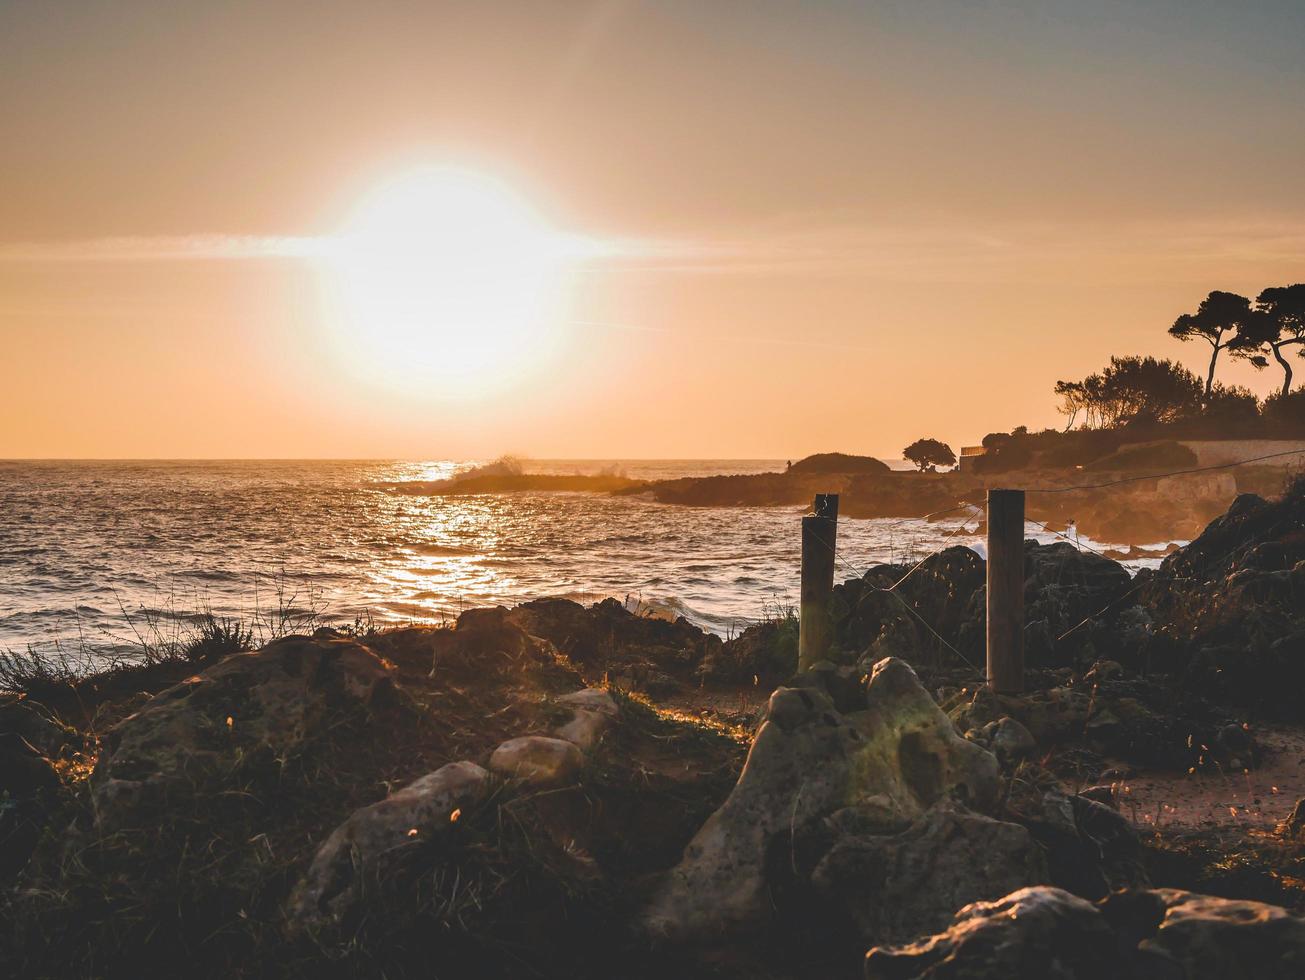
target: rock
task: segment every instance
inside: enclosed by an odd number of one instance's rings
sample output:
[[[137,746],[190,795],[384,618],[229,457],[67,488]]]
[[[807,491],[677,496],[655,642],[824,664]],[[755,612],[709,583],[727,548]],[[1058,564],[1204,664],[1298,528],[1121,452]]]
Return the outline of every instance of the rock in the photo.
[[[903,946],[871,948],[865,959],[866,980],[957,980],[961,978],[1062,978],[1074,980],[1121,977],[1144,977],[1153,980],[1290,980],[1305,972],[1305,920],[1278,907],[1256,902],[1230,900],[1171,889],[1120,891],[1095,904],[1057,888],[1036,887],[1019,890],[997,901],[974,903],[957,912],[948,930]]]
[[[514,611],[500,606],[469,609],[460,615],[451,636],[451,643],[436,648],[436,659],[432,669],[432,677],[439,669],[444,658],[455,657],[461,667],[469,663],[491,666],[495,669],[507,669],[538,652],[540,647],[548,647],[548,642],[531,633],[522,626]]]
[[[1144,886],[1148,884],[1142,845],[1132,825],[1112,807],[1080,795],[1067,795],[1057,789],[1043,793],[1040,814],[1034,817],[1024,816],[1023,821],[1046,851],[1051,882],[1086,897],[1099,898],[1118,888]]]
[[[1031,757],[1036,750],[1037,746],[1035,739],[1026,727],[1011,717],[1005,717],[995,723],[995,729],[991,737],[991,747],[1000,760],[1012,762]]]
[[[999,790],[999,768],[993,755],[961,738],[905,662],[889,659],[874,665],[860,710],[841,714],[827,694],[815,689],[780,688],[772,695],[766,721],[760,726],[734,791],[689,843],[681,862],[660,884],[642,918],[643,930],[653,938],[675,941],[702,940],[764,925],[770,912],[768,856],[775,848],[840,810],[875,800],[901,821],[912,822],[942,800],[955,800],[982,812],[995,803]]]
[[[1077,826],[1071,797],[1059,791],[1052,791],[1044,794],[1042,802],[1042,818],[1048,826],[1060,833],[1072,836],[1077,836]]]
[[[611,719],[601,713],[586,711],[577,711],[570,721],[556,729],[554,733],[557,737],[573,744],[582,751],[586,751],[597,745],[612,724]]]
[[[797,621],[793,616],[764,620],[746,628],[739,635],[728,640],[717,650],[709,650],[698,670],[699,676],[709,681],[732,683],[749,683],[756,679],[757,683],[772,686],[792,677],[797,667]]]
[[[1214,747],[1220,762],[1225,768],[1235,772],[1250,767],[1259,755],[1258,747],[1249,729],[1239,724],[1228,724],[1220,727],[1216,734]]]
[[[864,969],[865,980],[1044,980],[1095,980],[1118,975],[1122,965],[1113,931],[1095,905],[1058,888],[1028,887],[994,901],[973,903],[957,911],[950,927],[939,934],[899,947],[873,947],[866,955]]]
[[[822,858],[812,874],[812,884],[827,904],[841,910],[854,924],[864,942],[901,941],[947,925],[955,909],[978,900],[996,898],[1018,888],[1047,881],[1047,868],[1041,851],[1025,827],[992,819],[945,801],[935,805],[906,830],[891,836],[862,834],[842,837]]]
[[[573,718],[555,731],[557,737],[572,743],[582,750],[587,750],[598,744],[604,734],[614,723],[619,716],[619,709],[615,701],[607,691],[599,688],[591,688],[558,698],[557,703],[573,708]]]
[[[520,780],[531,786],[550,786],[573,782],[583,766],[583,755],[577,745],[564,739],[539,736],[525,736],[504,741],[492,754],[489,761],[489,770],[506,777]]]
[[[872,568],[862,577],[835,587],[835,655],[848,663],[859,661],[867,666],[885,656],[897,656],[920,668],[958,664],[956,653],[977,663],[982,660],[985,639],[986,563],[971,549],[958,545],[931,556],[919,565],[885,565]],[[1025,652],[1028,668],[1087,667],[1105,650],[1122,659],[1135,657],[1151,636],[1150,617],[1139,607],[1132,578],[1122,564],[1062,541],[1049,545],[1025,542]],[[953,649],[943,646],[921,620],[928,623]]]
[[[1096,785],[1083,790],[1077,795],[1100,804],[1105,805],[1117,810],[1118,804],[1116,789],[1114,785]]]
[[[981,651],[982,626],[974,632],[975,596],[983,586],[986,573],[984,560],[968,547],[953,546],[927,558],[914,569],[912,565],[884,565],[873,567],[860,579],[850,580],[834,588],[833,608],[847,611],[834,617],[835,646],[868,668],[880,659],[894,655],[920,667],[937,665],[945,655],[953,661],[956,657],[919,624],[919,616],[950,643],[967,656]],[[891,593],[884,591],[897,584]]]
[[[92,801],[101,826],[121,825],[141,806],[157,807],[175,794],[189,795],[206,793],[217,774],[262,753],[281,756],[293,751],[349,713],[386,702],[394,693],[391,667],[365,647],[348,639],[318,640],[295,636],[276,641],[257,652],[233,655],[150,699],[139,711],[115,725],[105,736],[102,751],[90,780]]]
[[[1002,707],[1025,726],[1038,744],[1050,745],[1063,741],[1081,739],[1096,707],[1090,695],[1067,687],[1060,686],[1040,691],[1031,692],[1019,699],[1003,699]]]
[[[808,669],[792,677],[787,686],[791,688],[818,690],[828,696],[838,712],[856,712],[865,706],[865,683],[869,672],[856,666],[839,666],[826,661],[819,662]]]
[[[1243,705],[1299,717],[1300,699],[1295,694],[1305,682],[1305,607],[1300,598],[1305,589],[1305,480],[1296,480],[1278,500],[1268,501],[1252,495],[1240,495],[1226,513],[1212,521],[1191,543],[1168,556],[1140,592],[1157,625],[1157,633],[1169,639],[1165,668],[1180,677],[1187,688],[1220,703]]]
[[[1123,730],[1123,723],[1109,705],[1096,708],[1087,719],[1084,728],[1084,733],[1088,736],[1102,742],[1113,742],[1118,738]]]
[[[977,729],[981,731],[990,724],[995,724],[1005,713],[999,696],[986,686],[980,686],[975,690],[971,699],[967,702],[963,701],[951,710],[950,717],[961,730]]]
[[[587,608],[566,599],[539,599],[519,605],[506,614],[508,619],[529,634],[549,641],[572,660],[596,670],[605,669],[613,676],[630,674],[639,679],[652,665],[667,678],[688,679],[706,658],[718,655],[723,643],[718,636],[705,632],[682,617],[670,621],[660,617],[636,615],[615,599],[610,598]],[[643,689],[653,693],[646,677]],[[658,679],[652,679],[654,688],[662,682]]]
[[[608,691],[602,688],[587,688],[555,699],[557,703],[575,709],[600,713],[614,720],[619,717],[620,710],[616,702]]]
[[[1119,563],[1061,540],[1048,546],[1026,540],[1025,623],[1026,663],[1032,667],[1080,666],[1092,663],[1100,649],[1118,650],[1122,645],[1119,628],[1119,616],[1130,606],[1123,602],[1132,588],[1131,576]]]
[[[357,908],[363,894],[436,836],[446,832],[462,813],[485,799],[491,784],[491,775],[478,765],[463,761],[449,764],[420,778],[381,801],[359,809],[334,830],[318,850],[307,872],[296,886],[288,907],[288,926],[291,933],[338,925]]]
[[[1163,918],[1155,935],[1140,942],[1138,949],[1150,960],[1178,964],[1182,976],[1194,980],[1231,980],[1238,977],[1248,980],[1293,980],[1305,975],[1305,920],[1280,907],[1252,901],[1238,901],[1171,889],[1158,889],[1151,893],[1163,910]]]

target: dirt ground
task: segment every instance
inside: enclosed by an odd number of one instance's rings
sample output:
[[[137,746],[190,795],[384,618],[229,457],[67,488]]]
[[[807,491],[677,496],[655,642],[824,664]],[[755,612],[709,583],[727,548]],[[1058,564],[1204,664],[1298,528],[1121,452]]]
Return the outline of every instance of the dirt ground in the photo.
[[[1169,829],[1198,830],[1239,828],[1248,831],[1271,831],[1288,816],[1296,801],[1305,796],[1305,728],[1264,727],[1254,733],[1265,754],[1258,769],[1228,773],[1219,769],[1184,773],[1139,771],[1115,784],[1120,810],[1131,818],[1140,829]]]

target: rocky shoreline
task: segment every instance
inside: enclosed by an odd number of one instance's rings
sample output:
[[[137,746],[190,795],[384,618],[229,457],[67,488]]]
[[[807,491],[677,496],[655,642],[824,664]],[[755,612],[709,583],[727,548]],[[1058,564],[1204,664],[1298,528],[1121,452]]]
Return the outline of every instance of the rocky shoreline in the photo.
[[[1028,545],[1026,564],[1027,693],[998,698],[981,685],[984,562],[967,548],[944,550],[887,592],[910,569],[883,565],[836,588],[831,658],[796,676],[796,623],[779,617],[724,641],[689,624],[635,616],[612,600],[589,607],[557,599],[465,612],[451,628],[333,631],[280,638],[255,652],[216,651],[68,682],[35,679],[0,703],[1,967],[13,976],[758,977],[1297,977],[1305,968],[1305,807],[1258,780],[1286,750],[1262,733],[1301,730],[1305,632],[1305,484],[1275,500],[1243,495],[1188,546],[1133,580],[1116,562],[1069,545]],[[1139,813],[1129,782],[1149,777],[1229,800],[1228,821],[1199,826],[1179,819],[1179,798]]]
[[[949,518],[982,507],[988,488],[1028,488],[1027,517],[1061,531],[1073,526],[1082,535],[1095,540],[1137,545],[1191,540],[1241,493],[1280,494],[1288,477],[1282,469],[1264,466],[1150,477],[1166,468],[1157,464],[1148,469],[1145,455],[1136,468],[1031,467],[984,473],[895,471],[873,458],[831,453],[806,458],[779,472],[642,480],[611,474],[533,474],[520,471],[518,463],[505,472],[492,465],[452,479],[374,484],[376,489],[407,495],[458,496],[523,492],[579,492],[643,497],[663,504],[694,507],[805,507],[816,493],[839,492],[841,515],[853,518]]]
[[[1025,510],[1027,517],[1061,531],[1072,525],[1084,536],[1101,541],[1139,544],[1191,540],[1241,493],[1274,494],[1281,492],[1287,477],[1279,469],[1247,467],[1235,470],[1151,478],[1134,470],[1084,471],[1072,468],[1015,470],[994,474],[886,472],[864,475],[800,472],[692,478],[650,483],[614,491],[623,494],[640,493],[662,503],[689,506],[806,506],[816,493],[839,492],[841,516],[856,518],[911,518],[956,517],[959,504],[982,507],[988,488],[1050,489],[1051,493],[1029,493]],[[1079,485],[1116,484],[1076,490]]]

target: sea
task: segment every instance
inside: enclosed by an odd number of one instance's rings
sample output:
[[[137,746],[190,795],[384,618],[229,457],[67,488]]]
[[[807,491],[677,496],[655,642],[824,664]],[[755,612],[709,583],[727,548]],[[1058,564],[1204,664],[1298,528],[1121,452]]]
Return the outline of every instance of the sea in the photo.
[[[421,496],[386,491],[382,483],[454,479],[487,461],[0,461],[0,650],[75,654],[87,662],[129,659],[183,640],[209,615],[253,623],[259,637],[321,622],[368,626],[450,622],[466,609],[557,595],[588,604],[612,596],[641,613],[685,618],[725,637],[797,606],[800,553],[800,507],[701,508],[659,504],[643,497],[527,492],[465,496]],[[839,519],[837,579],[852,578],[873,564],[916,560],[947,544],[963,544],[983,551],[976,514],[960,512],[940,521]],[[527,472],[611,474],[650,479],[783,470],[784,460],[533,460],[520,464]],[[1029,524],[1028,536],[1050,542],[1057,536]],[[1132,568],[1158,563],[1158,558],[1131,562]]]

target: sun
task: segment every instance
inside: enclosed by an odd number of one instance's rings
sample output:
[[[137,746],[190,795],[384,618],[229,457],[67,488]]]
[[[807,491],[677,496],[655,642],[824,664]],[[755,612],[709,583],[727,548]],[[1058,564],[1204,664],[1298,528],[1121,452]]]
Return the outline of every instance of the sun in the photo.
[[[416,388],[434,395],[462,396],[497,388],[517,375],[558,340],[555,309],[568,268],[591,249],[584,239],[558,232],[506,184],[483,174],[458,169],[433,167],[411,171],[384,182],[365,195],[324,250],[330,289],[335,298],[340,352],[353,374],[396,388]]]

